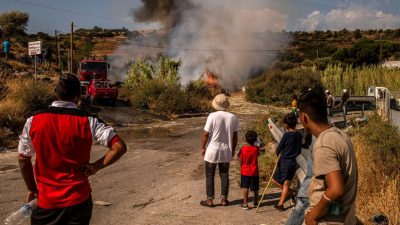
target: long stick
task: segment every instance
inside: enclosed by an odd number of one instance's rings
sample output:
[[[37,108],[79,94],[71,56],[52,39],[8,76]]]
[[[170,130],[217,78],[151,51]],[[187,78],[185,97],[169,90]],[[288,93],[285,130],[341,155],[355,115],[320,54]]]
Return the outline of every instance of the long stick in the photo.
[[[260,205],[263,200],[264,197],[269,188],[271,181],[278,165],[278,163],[280,159],[280,155],[281,156],[280,154],[277,159],[271,175],[266,187],[261,198],[258,203],[256,210],[256,214],[257,213]]]

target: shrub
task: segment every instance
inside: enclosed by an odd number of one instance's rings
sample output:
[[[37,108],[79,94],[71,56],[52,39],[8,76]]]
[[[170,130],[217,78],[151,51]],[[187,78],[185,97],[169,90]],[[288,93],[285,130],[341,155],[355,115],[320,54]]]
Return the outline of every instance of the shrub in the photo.
[[[133,108],[149,110],[158,113],[169,116],[174,114],[195,113],[210,111],[209,99],[212,98],[211,94],[206,85],[203,81],[197,81],[189,83],[186,87],[182,86],[179,82],[179,76],[178,72],[182,61],[175,61],[165,57],[161,57],[157,65],[149,62],[145,62],[138,59],[135,62],[128,71],[126,80],[124,84],[124,88],[123,92],[129,97],[130,103]]]
[[[295,94],[299,95],[304,89],[312,87],[321,84],[320,77],[319,73],[313,68],[296,68],[291,70],[283,71],[273,71],[269,73],[265,74],[263,78],[258,78],[249,82],[246,89],[246,100],[257,103],[264,104],[276,103],[281,104],[288,104],[292,95]]]
[[[38,82],[36,83],[32,80],[13,79],[7,82],[6,96],[0,103],[0,147],[3,143],[6,146],[12,145],[13,142],[10,141],[20,133],[27,117],[31,116],[34,112],[48,107],[55,98],[54,91],[54,87],[49,84]]]

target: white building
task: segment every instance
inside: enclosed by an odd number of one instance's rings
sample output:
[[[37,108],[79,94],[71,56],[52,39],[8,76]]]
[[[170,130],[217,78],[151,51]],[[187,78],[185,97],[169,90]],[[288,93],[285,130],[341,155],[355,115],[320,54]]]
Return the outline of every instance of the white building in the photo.
[[[400,61],[385,61],[382,63],[382,67],[391,68],[399,68],[400,70]]]

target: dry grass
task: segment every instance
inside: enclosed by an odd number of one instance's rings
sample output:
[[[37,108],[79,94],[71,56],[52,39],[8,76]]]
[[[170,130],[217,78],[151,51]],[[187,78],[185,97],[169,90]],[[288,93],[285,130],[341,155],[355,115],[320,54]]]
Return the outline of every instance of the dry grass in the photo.
[[[361,128],[354,138],[354,147],[358,161],[359,175],[359,183],[357,201],[357,215],[364,224],[372,225],[371,218],[375,215],[379,213],[386,215],[389,219],[391,224],[400,224],[400,171],[398,170],[400,155],[396,152],[389,153],[390,162],[384,159],[381,155],[388,146],[383,146],[378,143],[371,143],[371,137],[367,134],[370,132],[378,133],[383,138],[387,132],[391,133],[392,129],[397,130],[391,127],[386,123],[374,119],[365,127]],[[398,145],[399,135],[390,138],[397,140],[390,140],[392,148],[400,148]],[[395,171],[390,171],[387,167],[392,168],[394,165],[398,167]]]
[[[54,93],[54,87],[50,84],[38,82],[35,84],[34,79],[14,79],[6,82],[7,89],[6,90],[6,97],[0,103],[0,147],[15,147],[15,139],[21,131],[26,118],[30,116],[35,112],[41,109],[47,108],[55,98]]]

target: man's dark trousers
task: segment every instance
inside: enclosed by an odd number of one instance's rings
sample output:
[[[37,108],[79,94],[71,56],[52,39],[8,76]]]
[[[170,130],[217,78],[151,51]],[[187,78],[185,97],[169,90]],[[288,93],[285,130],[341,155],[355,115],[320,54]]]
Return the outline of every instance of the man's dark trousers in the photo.
[[[210,199],[214,199],[214,182],[215,172],[217,165],[218,165],[221,182],[221,198],[226,199],[227,199],[228,195],[229,187],[229,163],[211,163],[206,161],[205,164],[206,182],[206,186],[207,198]]]

